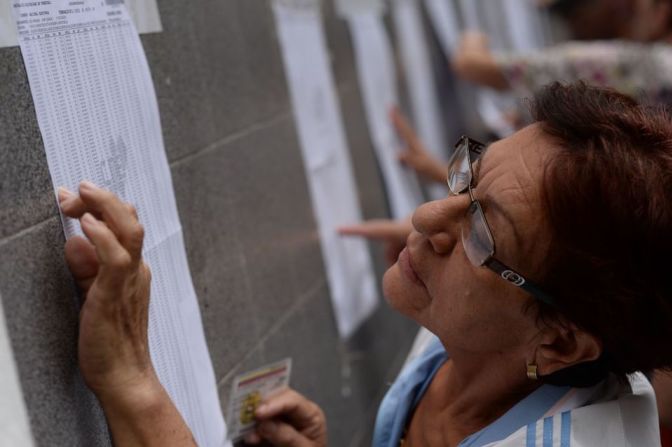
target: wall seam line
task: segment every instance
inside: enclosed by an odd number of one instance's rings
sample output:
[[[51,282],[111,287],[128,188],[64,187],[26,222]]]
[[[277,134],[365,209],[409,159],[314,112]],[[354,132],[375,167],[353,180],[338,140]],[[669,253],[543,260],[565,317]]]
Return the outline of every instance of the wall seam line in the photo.
[[[237,371],[239,366],[247,360],[262,346],[292,317],[297,313],[299,309],[303,307],[308,301],[317,292],[327,283],[324,278],[316,283],[307,291],[299,296],[299,297],[289,310],[280,318],[271,327],[258,341],[252,348],[248,350],[248,353],[232,366],[229,370],[217,383],[217,389],[221,388],[230,377]]]
[[[257,131],[270,127],[290,117],[291,113],[289,109],[286,109],[282,112],[272,117],[253,124],[217,140],[194,152],[170,161],[169,166],[172,169],[201,156],[213,152],[222,146],[246,137]]]
[[[31,225],[22,229],[15,233],[0,239],[0,248],[18,239],[31,232],[44,226],[53,220],[58,218],[58,215],[54,216],[51,216],[37,223]]]

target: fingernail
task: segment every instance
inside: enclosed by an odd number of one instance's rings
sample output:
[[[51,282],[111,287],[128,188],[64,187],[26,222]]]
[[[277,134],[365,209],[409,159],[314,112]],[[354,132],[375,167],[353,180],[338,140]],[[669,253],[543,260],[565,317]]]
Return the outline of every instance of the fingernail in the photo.
[[[80,182],[80,189],[87,189],[89,190],[98,189],[98,188],[95,184],[90,181],[86,180]]]
[[[74,197],[74,194],[64,187],[59,187],[57,191],[58,198],[59,202],[62,202],[70,198]]]
[[[82,221],[85,223],[92,225],[95,225],[97,222],[95,218],[89,213],[85,213],[82,217]]]

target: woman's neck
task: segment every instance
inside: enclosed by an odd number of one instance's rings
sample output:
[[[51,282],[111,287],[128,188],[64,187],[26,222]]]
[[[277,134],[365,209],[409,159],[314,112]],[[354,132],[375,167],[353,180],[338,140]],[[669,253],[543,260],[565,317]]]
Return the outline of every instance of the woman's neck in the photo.
[[[453,357],[438,370],[415,412],[409,428],[408,438],[410,445],[428,445],[455,446],[463,439],[493,422],[538,387],[538,383],[533,382],[526,378],[524,366],[512,367],[511,362],[477,360],[467,362]]]

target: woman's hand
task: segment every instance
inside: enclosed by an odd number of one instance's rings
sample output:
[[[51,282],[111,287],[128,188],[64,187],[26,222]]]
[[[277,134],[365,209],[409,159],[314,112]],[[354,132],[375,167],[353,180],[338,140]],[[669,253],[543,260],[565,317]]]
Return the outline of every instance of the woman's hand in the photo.
[[[347,236],[359,236],[369,239],[383,241],[385,248],[385,258],[389,265],[395,264],[400,253],[406,245],[406,241],[413,228],[410,217],[403,220],[375,219],[367,221],[357,225],[346,226],[339,228],[339,234]]]
[[[141,259],[144,233],[134,208],[118,199],[115,195],[88,182],[81,182],[79,196],[64,189],[59,190],[59,199],[62,211],[66,216],[79,219],[86,238],[76,236],[67,241],[65,251],[67,263],[84,297],[80,318],[79,353],[80,369],[87,384],[96,394],[104,396],[108,393],[141,385],[156,378],[150,359],[147,331],[150,288],[150,271]]]
[[[399,154],[399,160],[416,171],[421,176],[432,181],[446,183],[447,168],[441,161],[433,157],[423,144],[413,129],[398,108],[395,107],[390,110],[390,118],[399,136],[403,141],[405,145],[404,151]]]
[[[257,444],[263,440],[279,447],[325,447],[327,443],[327,429],[325,417],[320,407],[292,389],[286,389],[269,397],[256,411],[256,417],[259,423],[255,432],[247,436],[245,440],[247,444]]]
[[[58,196],[62,212],[69,217],[79,219],[86,238],[74,237],[67,241],[65,248],[66,260],[73,275],[84,296],[81,312],[78,348],[79,366],[85,381],[98,398],[103,408],[115,445],[132,446],[180,446],[195,445],[189,429],[159,381],[151,363],[148,340],[148,314],[150,294],[150,271],[141,258],[144,232],[134,208],[111,193],[88,182],[81,182],[78,195],[64,189],[59,190]]]

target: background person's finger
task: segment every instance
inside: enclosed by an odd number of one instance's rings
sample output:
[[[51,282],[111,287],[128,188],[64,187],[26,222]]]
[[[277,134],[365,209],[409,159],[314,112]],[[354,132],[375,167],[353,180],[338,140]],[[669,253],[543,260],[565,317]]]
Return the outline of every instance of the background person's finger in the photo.
[[[105,222],[116,235],[120,242],[128,251],[136,262],[140,260],[144,235],[144,231],[137,219],[137,213],[133,207],[120,200],[116,195],[111,192],[98,187],[90,182],[85,181],[80,184],[80,196],[84,202],[95,211],[99,212]]]
[[[66,241],[65,247],[65,257],[69,268],[78,285],[85,293],[95,279],[98,272],[99,264],[95,248],[88,240],[80,236],[75,236]]]
[[[311,442],[293,427],[287,423],[276,421],[265,421],[259,424],[258,431],[259,435],[264,439],[268,441],[275,446],[280,447],[311,447]]]
[[[418,145],[418,139],[417,135],[411,126],[398,108],[394,107],[390,112],[391,119],[394,126],[400,138],[402,138],[407,144],[409,150],[413,151]]]
[[[386,239],[398,237],[399,233],[398,223],[394,221],[385,219],[373,219],[360,224],[340,227],[338,229],[339,234],[347,236],[359,236],[371,239],[385,240]]]
[[[97,280],[109,285],[112,290],[119,286],[118,282],[123,279],[127,271],[132,265],[132,260],[130,255],[120,243],[115,235],[103,222],[99,221],[89,213],[85,213],[81,219],[82,229],[95,248],[97,257],[99,262],[99,271]]]

